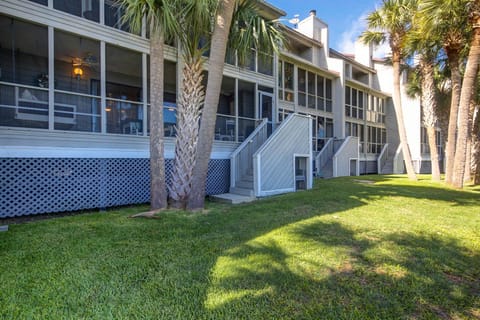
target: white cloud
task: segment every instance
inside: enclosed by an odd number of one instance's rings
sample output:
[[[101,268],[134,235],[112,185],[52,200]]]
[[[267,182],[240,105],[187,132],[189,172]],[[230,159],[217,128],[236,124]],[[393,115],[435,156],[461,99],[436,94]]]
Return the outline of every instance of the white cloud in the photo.
[[[339,48],[340,52],[348,54],[355,54],[355,42],[364,30],[366,30],[366,17],[368,13],[364,11],[357,19],[352,21],[350,27],[345,31],[341,34],[341,38],[338,42],[336,47]],[[382,44],[374,47],[374,51],[373,56],[377,58],[382,58],[391,51],[387,42]]]
[[[341,34],[341,38],[337,44],[340,52],[349,54],[353,54],[355,51],[355,42],[359,35],[365,30],[366,26],[365,18],[367,14],[363,14],[355,20],[353,20],[349,28]]]

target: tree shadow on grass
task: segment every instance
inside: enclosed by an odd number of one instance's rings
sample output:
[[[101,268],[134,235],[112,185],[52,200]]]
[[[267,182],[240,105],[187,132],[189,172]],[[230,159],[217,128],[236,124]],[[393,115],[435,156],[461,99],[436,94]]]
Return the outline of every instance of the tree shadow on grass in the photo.
[[[246,205],[232,206],[212,205],[208,214],[165,213],[157,220],[124,219],[133,212],[71,217],[12,228],[8,233],[1,234],[0,250],[3,255],[0,261],[0,277],[8,294],[0,295],[0,316],[26,317],[40,310],[38,317],[63,318],[165,318],[200,319],[331,318],[432,318],[458,315],[465,318],[474,318],[478,308],[478,267],[480,263],[477,253],[470,253],[454,239],[423,234],[395,233],[381,240],[368,230],[354,230],[339,223],[317,222],[325,215],[336,214],[360,207],[385,197],[445,200],[454,207],[480,206],[477,194],[417,185],[396,186],[383,178],[360,177],[377,181],[373,185],[354,182],[352,177],[317,182],[314,190],[274,197]]]
[[[437,182],[433,182],[428,179],[422,179],[417,183],[413,183],[400,176],[364,176],[360,177],[351,177],[339,178],[332,181],[338,190],[342,190],[342,185],[350,183],[350,187],[346,189],[352,195],[356,196],[360,199],[367,200],[382,197],[402,197],[414,199],[420,199],[447,202],[452,205],[457,206],[480,206],[480,198],[473,192],[465,190],[458,190],[451,188],[446,188],[444,184]],[[319,180],[315,187],[321,189],[323,184]]]
[[[351,230],[338,223],[325,223],[317,221],[292,228],[288,231],[263,237],[230,250],[218,260],[212,275],[213,281],[206,299],[207,317],[253,319],[281,318],[300,319],[376,319],[477,318],[480,314],[480,255],[463,247],[454,239],[423,234],[395,233],[380,239],[373,239],[363,236],[365,230]],[[309,249],[308,253],[294,250],[299,240]]]

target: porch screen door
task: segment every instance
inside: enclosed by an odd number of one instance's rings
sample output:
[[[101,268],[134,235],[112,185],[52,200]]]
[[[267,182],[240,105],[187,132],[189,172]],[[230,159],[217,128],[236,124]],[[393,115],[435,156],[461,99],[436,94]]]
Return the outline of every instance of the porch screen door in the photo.
[[[268,92],[260,91],[259,92],[259,99],[258,118],[262,119],[267,118],[268,120],[268,135],[272,134],[273,122],[273,94]]]

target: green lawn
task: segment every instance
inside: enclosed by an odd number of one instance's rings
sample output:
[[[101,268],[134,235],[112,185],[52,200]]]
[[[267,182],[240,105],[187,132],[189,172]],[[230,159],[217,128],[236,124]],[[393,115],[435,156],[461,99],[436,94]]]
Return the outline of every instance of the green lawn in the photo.
[[[81,319],[402,319],[480,319],[480,188],[460,192],[428,181],[426,176],[418,183],[409,182],[402,176],[363,176],[316,181],[314,190],[274,197],[244,205],[232,206],[210,203],[205,213],[164,212],[156,219],[127,219],[129,215],[146,210],[146,206],[60,218],[10,226],[9,231],[0,233],[0,318]]]

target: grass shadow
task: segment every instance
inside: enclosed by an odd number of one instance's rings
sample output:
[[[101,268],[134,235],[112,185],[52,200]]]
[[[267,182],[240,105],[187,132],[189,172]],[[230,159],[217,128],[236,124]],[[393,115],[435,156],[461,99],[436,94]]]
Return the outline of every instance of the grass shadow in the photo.
[[[398,224],[397,229],[410,230],[406,225],[418,218],[415,213],[428,208],[430,199],[446,205],[446,210],[453,210],[448,224],[461,223],[466,220],[454,221],[460,207],[470,211],[480,206],[478,194],[447,189],[433,184],[411,184],[403,178],[366,176],[360,178],[375,181],[373,185],[353,182],[355,177],[316,181],[314,190],[272,197],[249,204],[234,206],[209,203],[207,214],[192,214],[180,212],[163,212],[160,219],[125,219],[137,211],[146,211],[145,207],[44,221],[28,225],[13,226],[9,232],[0,234],[0,270],[0,318],[110,318],[217,319],[303,318],[318,319],[320,314],[327,318],[390,318],[396,312],[402,316],[436,317],[435,311],[422,311],[423,305],[440,306],[422,287],[445,294],[450,289],[460,297],[456,308],[446,302],[442,311],[449,315],[459,314],[468,318],[470,310],[478,309],[478,290],[461,281],[458,288],[436,278],[443,279],[439,271],[433,279],[424,280],[429,270],[414,264],[409,266],[409,259],[438,262],[443,258],[456,262],[447,273],[447,279],[457,279],[464,271],[471,275],[477,273],[455,267],[478,263],[478,252],[469,252],[451,236],[432,237],[433,231],[420,237],[416,229],[411,233],[400,231],[377,234],[387,225]],[[418,256],[416,250],[423,252],[419,243],[439,253],[444,245],[451,249],[448,255]],[[378,210],[391,215],[388,221],[375,221]],[[469,292],[477,292],[469,302],[461,296]],[[431,280],[443,285],[428,286]],[[438,240],[441,247],[432,246]],[[400,211],[409,207],[410,213]],[[355,225],[357,219],[364,225]]]
[[[275,234],[238,247],[221,258],[214,269],[213,280],[205,305],[213,318],[233,314],[243,319],[277,318],[294,319],[407,319],[439,318],[443,319],[462,318],[477,318],[480,311],[480,275],[479,271],[480,255],[460,245],[456,239],[435,238],[429,235],[417,235],[405,233],[393,234],[380,241],[359,237],[365,230],[351,230],[335,222],[325,223],[321,221],[293,228],[286,234]],[[303,254],[292,249],[299,240],[321,256],[311,255],[306,260]],[[322,259],[322,256],[332,255],[337,258]]]

